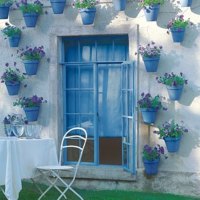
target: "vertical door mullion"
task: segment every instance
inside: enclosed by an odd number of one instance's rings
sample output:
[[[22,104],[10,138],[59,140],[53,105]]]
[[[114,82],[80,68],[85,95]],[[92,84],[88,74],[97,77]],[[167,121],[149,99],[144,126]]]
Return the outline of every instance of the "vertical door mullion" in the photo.
[[[94,162],[97,166],[99,163],[99,144],[98,127],[98,66],[95,62],[95,64],[93,64],[93,72],[94,88]]]
[[[67,97],[66,97],[67,95],[66,84],[67,86],[66,81],[67,77],[66,73],[67,69],[66,71],[67,66],[65,65],[64,64],[62,69],[63,69],[62,77],[63,75],[63,94],[64,102],[63,106],[64,114],[63,112],[64,116],[64,123],[63,130],[63,134],[65,134],[67,127],[67,122],[66,124],[67,118],[66,110],[67,106],[67,100],[66,102]],[[63,153],[63,157],[62,159],[63,163],[67,163],[67,151],[64,151]]]

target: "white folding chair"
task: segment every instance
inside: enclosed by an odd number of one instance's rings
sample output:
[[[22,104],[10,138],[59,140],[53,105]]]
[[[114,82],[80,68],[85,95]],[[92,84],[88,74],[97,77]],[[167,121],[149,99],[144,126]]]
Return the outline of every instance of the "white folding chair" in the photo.
[[[53,166],[41,166],[37,167],[38,171],[41,173],[48,182],[50,184],[46,190],[42,193],[38,199],[38,200],[42,199],[49,190],[54,187],[56,189],[57,189],[60,194],[60,196],[56,199],[59,200],[63,197],[67,200],[65,193],[69,190],[72,192],[82,200],[84,199],[71,187],[75,180],[80,162],[81,160],[87,139],[87,133],[85,129],[79,127],[75,127],[67,131],[63,137],[61,142],[59,160],[59,165]],[[79,150],[79,154],[78,159],[75,165],[76,166],[62,165],[63,153],[63,151],[67,149],[68,150],[70,149],[74,149]],[[72,180],[68,183],[60,176],[60,172],[63,171],[68,171],[70,170],[74,170],[74,174]],[[78,146],[80,145],[69,144],[69,141],[74,141],[72,140],[77,140],[81,141],[82,145]],[[64,186],[64,190],[62,190],[56,185],[57,181],[60,181]],[[55,179],[53,180],[51,179],[49,175],[53,176]],[[74,134],[73,133],[77,132],[78,130],[78,133]]]

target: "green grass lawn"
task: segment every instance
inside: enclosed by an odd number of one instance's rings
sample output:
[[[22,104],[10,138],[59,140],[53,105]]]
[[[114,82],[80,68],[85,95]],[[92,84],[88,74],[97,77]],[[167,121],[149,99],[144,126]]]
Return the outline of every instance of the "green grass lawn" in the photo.
[[[141,192],[118,191],[105,191],[77,190],[82,196],[83,196],[84,200],[200,200],[200,198],[196,198],[180,196],[168,194],[155,193]],[[20,193],[20,196],[19,200],[35,200],[39,197],[39,193],[33,184],[27,183],[23,183],[23,189]],[[58,195],[57,191],[53,190],[52,190],[42,199],[45,200],[56,200],[58,196]],[[70,192],[67,196],[69,200],[79,200],[72,194]],[[6,200],[6,199],[2,193],[0,193],[0,200]]]

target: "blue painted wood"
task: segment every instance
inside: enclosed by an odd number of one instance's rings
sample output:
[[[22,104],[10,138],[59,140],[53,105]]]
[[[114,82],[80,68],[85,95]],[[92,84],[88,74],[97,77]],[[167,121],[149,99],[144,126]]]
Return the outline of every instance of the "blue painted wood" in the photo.
[[[121,92],[122,100],[121,98],[122,112],[122,127],[123,134],[122,132],[123,138],[122,142],[123,150],[122,149],[123,166],[124,170],[128,171],[134,174],[136,173],[136,137],[134,114],[135,116],[135,106],[136,108],[134,97],[135,85],[134,87],[135,72],[133,63],[129,63],[127,62],[121,65],[121,69],[122,73],[121,88]]]
[[[122,136],[121,106],[120,105],[121,88],[120,75],[121,74],[120,65],[124,60],[128,60],[128,36],[89,36],[87,37],[70,37],[63,39],[64,49],[64,59],[61,63],[66,69],[64,76],[63,91],[65,95],[64,103],[65,101],[64,112],[65,130],[75,126],[90,122],[92,125],[89,136],[94,138],[94,163],[99,164],[99,137],[117,137]]]

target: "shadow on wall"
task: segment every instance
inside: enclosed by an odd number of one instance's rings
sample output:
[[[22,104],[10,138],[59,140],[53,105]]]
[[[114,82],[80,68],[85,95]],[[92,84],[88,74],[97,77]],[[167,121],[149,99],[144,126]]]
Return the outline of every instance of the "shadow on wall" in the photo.
[[[189,85],[186,85],[184,89],[180,100],[179,99],[179,103],[186,106],[190,106],[194,100],[196,96],[197,97],[200,96],[200,87],[196,86],[192,86],[189,82]]]
[[[199,36],[200,30],[200,25],[199,23],[195,25],[190,26],[192,25],[187,26],[185,34],[184,40],[181,44],[183,47],[190,48],[195,45],[196,38]]]
[[[182,157],[186,157],[190,156],[192,150],[199,148],[200,148],[200,133],[195,132],[195,130],[199,130],[199,127],[193,127],[193,129],[189,129],[189,132],[188,133],[183,135],[181,142],[179,151],[179,155]]]
[[[200,4],[199,0],[193,0],[192,2],[191,11],[196,14],[200,14]]]
[[[139,7],[137,2],[129,2],[128,4],[127,2],[125,13],[125,15],[129,16],[127,17],[136,18],[137,17],[141,9],[139,8],[141,7]]]
[[[165,1],[164,5],[162,6],[161,7],[160,12],[158,16],[157,23],[158,26],[162,28],[166,28],[167,30],[167,25],[169,21],[173,18],[180,12],[181,12],[181,9],[169,1]]]
[[[96,28],[105,29],[105,27],[111,23],[113,19],[118,18],[117,14],[119,13],[120,15],[120,13],[114,10],[113,4],[104,4],[102,5],[103,4],[99,5],[102,6],[97,10],[95,18],[94,25],[99,26]],[[99,23],[96,23],[97,22]]]

